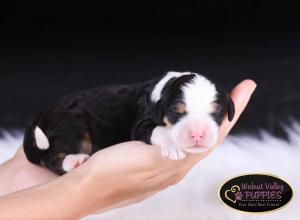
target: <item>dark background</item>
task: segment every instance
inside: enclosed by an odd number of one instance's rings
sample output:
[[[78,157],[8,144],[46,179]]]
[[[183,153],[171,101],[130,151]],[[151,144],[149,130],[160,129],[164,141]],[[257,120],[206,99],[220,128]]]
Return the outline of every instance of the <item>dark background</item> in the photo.
[[[254,99],[237,127],[251,128],[264,123],[272,130],[277,113],[272,110],[282,108],[281,113],[290,113],[283,101],[295,96],[298,100],[300,76],[300,55],[299,8],[296,3],[284,2],[248,0],[238,1],[219,1],[215,0],[205,1],[128,1],[98,1],[98,5],[87,1],[75,2],[52,1],[0,2],[0,127],[5,129],[14,128],[24,128],[32,116],[63,95],[104,84],[126,83],[141,81],[161,75],[170,70],[181,71],[190,71],[204,73],[229,91],[236,83],[245,78],[251,78],[257,81],[259,87],[255,94],[261,98]],[[259,113],[263,108],[264,114]]]

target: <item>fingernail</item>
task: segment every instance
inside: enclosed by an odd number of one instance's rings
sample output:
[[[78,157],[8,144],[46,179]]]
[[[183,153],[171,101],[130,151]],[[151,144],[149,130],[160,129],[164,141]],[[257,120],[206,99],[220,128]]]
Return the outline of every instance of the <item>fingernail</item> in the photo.
[[[249,82],[249,88],[248,86],[249,90],[250,95],[254,92],[257,86],[256,81],[255,83],[252,79],[250,84]]]

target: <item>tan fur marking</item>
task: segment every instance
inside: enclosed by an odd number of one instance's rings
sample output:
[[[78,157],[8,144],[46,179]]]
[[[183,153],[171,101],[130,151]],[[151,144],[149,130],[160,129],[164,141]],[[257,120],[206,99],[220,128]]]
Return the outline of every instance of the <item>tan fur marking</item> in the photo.
[[[185,104],[182,102],[178,102],[176,106],[176,111],[179,113],[185,113],[186,109],[185,111]]]
[[[80,153],[82,153],[86,154],[91,155],[92,151],[92,145],[90,137],[91,136],[87,133],[86,133],[81,141],[81,144]]]
[[[212,102],[211,107],[210,113],[213,113],[217,111],[218,109],[218,104],[217,103],[213,103]]]
[[[166,125],[167,128],[168,126],[168,128],[172,126],[172,125],[169,121],[167,117],[165,117],[164,116],[163,121]]]
[[[58,156],[59,159],[64,159],[65,158],[67,154],[65,153],[59,153]]]

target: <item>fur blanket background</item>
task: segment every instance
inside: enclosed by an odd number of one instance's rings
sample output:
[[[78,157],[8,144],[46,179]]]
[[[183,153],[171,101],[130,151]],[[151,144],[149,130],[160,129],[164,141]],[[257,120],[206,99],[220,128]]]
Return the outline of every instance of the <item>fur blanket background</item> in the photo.
[[[297,124],[285,130],[290,134],[290,143],[274,137],[261,130],[261,140],[253,136],[242,135],[234,136],[230,136],[209,156],[198,164],[180,183],[167,189],[140,203],[126,207],[109,211],[105,213],[89,216],[83,219],[86,220],[186,220],[241,220],[251,220],[255,219],[260,220],[266,219],[271,220],[298,220],[300,215],[300,208],[299,210],[300,198],[298,192],[300,188],[300,173],[298,168],[300,167],[300,125]],[[294,191],[294,195],[291,202],[283,208],[270,213],[260,214],[249,214],[240,212],[229,208],[222,203],[218,196],[218,190],[225,181],[234,176],[240,175],[247,173],[265,173],[279,176],[290,184]],[[19,131],[14,134],[3,132],[3,138],[0,139],[0,163],[11,157],[22,141],[22,135]]]

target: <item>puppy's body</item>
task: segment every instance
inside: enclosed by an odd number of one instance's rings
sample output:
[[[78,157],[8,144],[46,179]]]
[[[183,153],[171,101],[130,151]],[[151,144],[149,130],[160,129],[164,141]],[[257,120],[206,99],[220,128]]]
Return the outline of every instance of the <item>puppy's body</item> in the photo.
[[[186,155],[181,147],[185,147],[187,152],[191,152],[203,145],[212,145],[216,137],[215,133],[218,126],[223,118],[225,101],[220,97],[214,86],[210,81],[198,74],[169,72],[166,76],[143,83],[128,85],[104,87],[86,91],[64,97],[46,111],[38,115],[29,125],[25,133],[24,142],[24,150],[29,161],[46,167],[59,174],[67,172],[84,162],[90,155],[101,149],[122,142],[132,140],[138,140],[162,146],[162,153],[172,159],[181,159]],[[211,133],[213,128],[213,133],[204,138],[204,132]],[[193,126],[196,123],[205,125],[206,127]],[[189,147],[193,149],[188,151]]]
[[[64,157],[70,154],[76,154],[80,153],[90,155],[95,152],[109,146],[133,139],[131,132],[137,117],[138,112],[144,112],[143,105],[138,105],[139,102],[143,102],[146,94],[154,82],[150,82],[132,85],[124,85],[98,88],[63,97],[61,100],[52,106],[46,111],[38,115],[30,124],[26,130],[24,141],[24,148],[28,159],[32,162],[37,164],[41,164],[61,174],[65,172],[63,169],[62,164]],[[49,148],[43,150],[38,147],[36,143],[35,130],[37,126],[44,132],[50,144]],[[140,136],[140,139],[149,143],[149,141]]]

